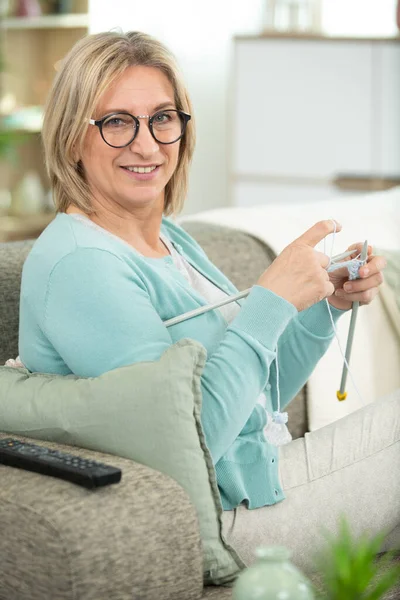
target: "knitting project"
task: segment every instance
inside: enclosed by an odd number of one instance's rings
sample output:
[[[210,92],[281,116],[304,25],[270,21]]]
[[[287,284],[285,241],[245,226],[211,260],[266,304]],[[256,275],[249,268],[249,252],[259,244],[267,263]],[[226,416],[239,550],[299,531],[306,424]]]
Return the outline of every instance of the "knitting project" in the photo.
[[[348,269],[349,276],[349,280],[356,280],[359,276],[359,270],[366,262],[357,257],[349,261],[346,261],[332,264],[327,267],[327,272],[332,272],[336,270],[344,267]]]
[[[277,392],[278,410],[271,415],[267,412],[267,424],[264,429],[264,434],[268,442],[275,446],[280,446],[288,443],[293,439],[286,425],[288,421],[288,416],[287,412],[280,412],[279,370],[278,359],[278,351],[276,348],[276,359],[277,385]],[[366,262],[366,260],[360,260],[359,255],[354,259],[347,261],[330,264],[327,268],[328,273],[344,267],[347,268],[349,275],[349,280],[353,280],[359,278],[359,270]]]

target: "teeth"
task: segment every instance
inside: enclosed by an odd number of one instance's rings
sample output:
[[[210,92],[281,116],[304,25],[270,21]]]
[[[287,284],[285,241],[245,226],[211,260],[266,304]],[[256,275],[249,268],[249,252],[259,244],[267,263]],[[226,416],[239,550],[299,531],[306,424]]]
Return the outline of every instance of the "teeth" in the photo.
[[[126,167],[129,171],[139,173],[149,173],[155,170],[156,166],[151,166],[153,167]]]

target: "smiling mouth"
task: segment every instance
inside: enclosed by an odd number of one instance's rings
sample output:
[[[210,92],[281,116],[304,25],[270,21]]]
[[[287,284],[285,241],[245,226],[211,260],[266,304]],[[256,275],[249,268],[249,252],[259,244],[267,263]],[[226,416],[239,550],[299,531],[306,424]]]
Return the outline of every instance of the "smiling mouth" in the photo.
[[[159,167],[159,165],[152,165],[154,166],[144,167],[125,166],[121,168],[123,168],[131,172],[143,174],[146,173],[150,173],[154,171],[155,169]]]

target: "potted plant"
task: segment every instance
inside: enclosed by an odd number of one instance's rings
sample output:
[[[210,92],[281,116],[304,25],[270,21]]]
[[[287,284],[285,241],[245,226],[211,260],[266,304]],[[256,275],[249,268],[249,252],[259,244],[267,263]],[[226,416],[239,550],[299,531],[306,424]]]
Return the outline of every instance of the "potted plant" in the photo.
[[[365,533],[358,539],[353,537],[345,517],[343,515],[340,520],[339,529],[337,536],[324,532],[328,542],[326,550],[315,559],[315,564],[318,570],[318,582],[315,586],[315,591],[318,598],[325,600],[381,600],[396,584],[400,584],[400,568],[399,551],[390,552],[379,554],[385,535],[385,531],[372,537]]]

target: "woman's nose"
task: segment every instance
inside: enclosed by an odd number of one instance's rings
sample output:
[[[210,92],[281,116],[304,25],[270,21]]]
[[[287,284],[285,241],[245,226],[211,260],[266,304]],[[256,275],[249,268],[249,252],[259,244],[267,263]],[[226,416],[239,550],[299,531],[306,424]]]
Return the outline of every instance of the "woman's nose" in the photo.
[[[141,120],[139,129],[135,138],[130,145],[131,152],[139,153],[143,156],[150,156],[156,153],[159,149],[159,145],[152,135],[149,128],[148,121],[143,119]]]

